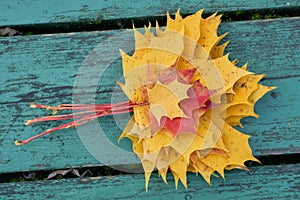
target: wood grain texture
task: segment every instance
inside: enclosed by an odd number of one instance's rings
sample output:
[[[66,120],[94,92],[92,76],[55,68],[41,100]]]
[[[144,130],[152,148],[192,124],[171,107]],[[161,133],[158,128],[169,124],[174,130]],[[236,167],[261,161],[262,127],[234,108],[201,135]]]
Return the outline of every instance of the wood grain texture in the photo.
[[[169,185],[165,185],[156,173],[151,176],[148,193],[144,190],[144,176],[140,174],[134,174],[110,177],[101,177],[81,179],[70,179],[51,181],[42,181],[15,183],[10,183],[0,184],[0,196],[5,196],[5,199],[68,199],[100,199],[102,200],[109,199],[176,199],[181,200],[199,199],[203,200],[222,199],[300,199],[300,164],[293,165],[269,166],[256,167],[250,168],[249,172],[236,170],[226,174],[226,180],[213,177],[212,182],[213,186],[210,186],[203,181],[201,176],[196,177],[193,173],[188,175],[188,188],[187,192],[180,183],[179,187],[176,191],[171,175],[168,178]]]
[[[71,103],[73,94],[75,103],[79,101],[79,93],[73,93],[74,80],[82,78],[84,83],[81,88],[83,93],[87,95],[95,93],[93,87],[97,87],[96,96],[97,102],[106,103],[111,101],[111,94],[115,95],[114,101],[124,101],[125,97],[118,88],[114,93],[115,82],[122,77],[120,58],[111,63],[108,68],[104,68],[105,64],[110,63],[118,48],[122,47],[129,51],[134,49],[133,34],[131,30],[116,30],[110,31],[45,35],[38,35],[22,37],[0,38],[0,64],[1,68],[0,81],[0,104],[1,108],[0,119],[0,173],[8,172],[63,168],[73,166],[89,166],[102,165],[100,161],[94,158],[84,146],[75,130],[70,129],[57,132],[21,147],[14,146],[14,139],[24,139],[58,124],[55,123],[42,123],[27,127],[23,125],[25,120],[51,113],[44,111],[29,109],[29,102],[34,102],[52,105],[56,105],[60,103]],[[254,136],[249,140],[256,156],[266,155],[300,153],[300,128],[299,101],[300,63],[299,40],[300,31],[299,26],[300,18],[287,18],[283,19],[226,23],[221,25],[220,33],[231,32],[227,38],[231,41],[228,50],[232,59],[238,58],[241,65],[248,60],[250,70],[256,73],[267,73],[267,78],[262,82],[271,86],[275,85],[280,87],[267,95],[256,105],[256,112],[261,115],[260,119],[245,119],[245,127],[243,131]],[[122,140],[120,144],[116,142],[122,128],[117,126],[112,117],[98,119],[101,126],[109,140],[115,145],[130,152],[130,144],[128,140]],[[86,63],[85,75],[78,73],[80,67],[85,58],[99,43],[105,44],[104,53],[98,54],[94,52],[93,59]],[[118,152],[104,152],[109,165],[132,163],[126,160],[120,161]],[[119,121],[124,125],[129,116],[120,116]],[[86,124],[85,128],[93,130],[93,124]],[[106,42],[112,37],[117,37],[111,42]],[[96,148],[102,145],[98,143],[92,147]],[[98,75],[104,71],[103,77]]]
[[[299,7],[300,5],[299,1],[292,0],[274,0],[252,1],[226,0],[191,0],[187,2],[185,1],[164,1],[158,0],[144,1],[134,0],[129,2],[124,0],[91,0],[87,1],[81,0],[62,1],[56,0],[49,1],[45,0],[33,0],[27,1],[12,0],[8,1],[2,1],[0,4],[0,26],[22,25],[73,22],[81,22],[111,20],[128,18],[129,19],[138,17],[157,16],[165,15],[168,9],[172,15],[180,8],[183,13],[193,13],[199,9],[205,8],[206,12],[220,12],[235,11],[284,8]]]

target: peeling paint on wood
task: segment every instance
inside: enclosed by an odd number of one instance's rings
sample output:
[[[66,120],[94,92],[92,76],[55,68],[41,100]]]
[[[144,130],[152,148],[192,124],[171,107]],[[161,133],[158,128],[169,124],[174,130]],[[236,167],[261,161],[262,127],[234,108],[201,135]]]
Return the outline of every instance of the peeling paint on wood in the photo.
[[[163,1],[159,0],[145,1],[134,0],[129,2],[122,0],[98,0],[86,1],[82,0],[70,1],[66,1],[52,0],[51,2],[46,0],[35,0],[27,1],[12,0],[8,1],[2,1],[0,4],[0,26],[22,25],[35,24],[44,24],[72,22],[83,22],[96,21],[100,23],[104,20],[128,19],[137,17],[158,16],[165,15],[167,10],[173,15],[179,7],[183,13],[193,13],[202,8],[205,8],[205,12],[216,12],[241,11],[248,10],[271,9],[275,9],[290,8],[300,6],[298,1],[288,0],[243,1],[235,0],[228,1],[220,0],[189,0],[188,2],[184,1]]]
[[[300,199],[300,164],[292,165],[251,167],[249,171],[242,171],[236,170],[226,173],[226,180],[219,178],[213,177],[212,182],[213,186],[209,186],[201,177],[193,174],[188,174],[188,191],[181,184],[176,191],[174,184],[173,176],[168,176],[168,185],[164,184],[160,177],[156,174],[152,175],[149,185],[149,189],[146,193],[144,186],[144,175],[140,174],[132,174],[112,177],[101,177],[89,179],[78,179],[80,178],[50,181],[40,181],[16,183],[8,183],[0,184],[0,196],[5,196],[5,199],[68,199],[99,199],[103,200],[110,199],[188,199],[199,199],[203,200],[220,199]]]

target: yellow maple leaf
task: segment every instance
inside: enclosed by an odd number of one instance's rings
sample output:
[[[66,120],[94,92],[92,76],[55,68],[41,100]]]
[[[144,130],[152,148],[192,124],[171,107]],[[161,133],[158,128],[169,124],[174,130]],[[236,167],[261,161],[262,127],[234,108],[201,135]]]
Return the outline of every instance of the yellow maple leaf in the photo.
[[[226,153],[228,157],[219,156],[211,154],[209,154],[205,157],[201,159],[202,162],[211,167],[215,170],[223,177],[224,177],[224,169],[229,165],[233,165],[244,166],[244,162],[248,160],[259,161],[254,157],[252,155],[252,151],[248,143],[248,140],[250,136],[243,134],[237,130],[224,123],[224,127],[222,133],[223,133],[222,137],[224,141],[225,146],[228,148],[228,152],[226,152]]]
[[[247,64],[240,68],[236,66],[237,60],[230,61],[228,55],[224,55],[224,51],[229,42],[218,44],[228,33],[218,36],[217,31],[222,17],[216,13],[205,19],[201,17],[203,9],[192,15],[183,18],[178,11],[173,20],[168,13],[166,29],[162,31],[156,21],[156,34],[151,33],[151,25],[145,28],[145,34],[141,34],[134,30],[136,49],[132,57],[122,53],[122,59],[125,84],[120,86],[129,99],[137,105],[133,109],[134,114],[130,121],[125,128],[120,138],[127,137],[132,140],[133,150],[140,158],[145,171],[146,189],[152,172],[156,167],[163,181],[167,183],[167,172],[170,171],[174,177],[177,189],[179,179],[186,188],[187,186],[187,172],[199,173],[210,185],[210,177],[217,172],[224,178],[224,170],[239,169],[246,169],[244,162],[248,160],[258,161],[252,154],[248,141],[249,136],[238,131],[233,126],[240,125],[240,119],[249,116],[257,116],[254,110],[255,103],[267,92],[275,88],[263,86],[258,83],[265,75],[257,75],[246,70]],[[179,102],[190,102],[190,98],[201,103],[196,107],[191,107],[193,114],[186,116]],[[188,132],[191,130],[186,128],[180,129],[180,123],[190,122],[180,119],[188,119],[192,116],[197,132]],[[174,70],[189,77],[189,84],[180,83],[178,76],[174,76]],[[209,98],[206,102],[202,102],[206,94],[202,87],[210,91]],[[161,123],[162,116],[169,119],[167,126]],[[171,131],[178,130],[185,130],[176,134]],[[167,77],[166,81],[161,81],[161,77]],[[154,132],[153,128],[153,122],[157,124]],[[194,96],[189,93],[194,90]]]
[[[187,90],[192,86],[190,85],[181,83],[176,80],[173,81],[167,85],[165,85],[158,83],[151,89],[148,89],[148,94],[150,105],[150,109],[153,114],[159,122],[162,116],[166,116],[172,119],[176,117],[185,117],[185,115],[179,106],[179,102],[184,99],[188,98],[187,94]]]

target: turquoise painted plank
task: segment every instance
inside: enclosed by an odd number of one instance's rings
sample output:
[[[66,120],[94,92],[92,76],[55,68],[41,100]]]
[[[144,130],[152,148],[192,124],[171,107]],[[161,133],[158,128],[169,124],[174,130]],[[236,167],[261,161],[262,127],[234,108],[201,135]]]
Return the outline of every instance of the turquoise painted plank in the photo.
[[[68,22],[97,21],[121,19],[126,18],[130,18],[165,15],[168,9],[173,15],[180,7],[183,13],[192,13],[202,8],[206,8],[206,12],[213,12],[217,11],[221,12],[265,9],[298,7],[300,6],[300,2],[296,0],[274,0],[252,1],[226,0],[191,0],[187,2],[185,1],[168,1],[152,0],[144,1],[134,0],[129,3],[124,0],[112,0],[108,1],[104,0],[91,0],[87,1],[81,0],[62,1],[56,0],[49,1],[45,0],[34,0],[26,1],[13,0],[9,1],[2,1],[0,4],[0,26],[22,25],[33,24],[43,24]]]
[[[169,173],[168,180],[169,184],[167,185],[154,173],[150,180],[148,193],[144,189],[144,176],[140,174],[136,174],[108,177],[99,177],[80,179],[69,179],[50,181],[41,181],[14,183],[5,183],[0,184],[0,196],[4,199],[71,199],[99,199],[103,200],[110,199],[169,199],[199,199],[203,200],[220,199],[257,199],[300,199],[300,164],[292,165],[270,166],[252,167],[249,172],[236,170],[227,173],[224,179],[212,177],[212,186],[210,186],[203,181],[201,176],[196,177],[193,173],[188,175],[188,191],[180,184],[176,191],[173,181]]]
[[[102,163],[93,157],[82,143],[75,130],[64,130],[45,137],[21,147],[14,147],[14,140],[26,138],[56,125],[56,123],[41,123],[27,128],[23,121],[50,113],[46,111],[34,110],[29,108],[29,102],[34,102],[54,105],[71,102],[75,78],[82,78],[90,87],[84,88],[84,94],[88,96],[95,86],[99,86],[96,93],[97,102],[110,102],[112,91],[115,86],[115,81],[122,77],[120,58],[116,59],[108,68],[104,70],[104,64],[109,63],[117,49],[125,44],[125,49],[131,50],[133,46],[132,30],[116,30],[112,31],[29,36],[23,37],[0,38],[0,64],[1,68],[0,81],[0,104],[1,108],[0,119],[0,172],[7,172],[64,168],[70,166],[89,166],[102,165]],[[299,63],[299,31],[298,26],[300,18],[283,19],[226,23],[222,24],[220,32],[230,31],[228,38],[231,42],[228,49],[231,53],[231,58],[237,58],[244,63],[248,59],[250,70],[259,73],[268,73],[267,79],[263,82],[268,85],[276,85],[280,87],[272,93],[268,94],[258,103],[256,110],[261,116],[260,120],[248,119],[243,131],[254,136],[249,140],[256,156],[295,153],[300,153],[299,87],[300,76]],[[117,127],[113,117],[107,117],[99,120],[107,138],[117,147],[130,151],[130,143],[125,139],[117,145],[117,138],[122,128]],[[108,153],[100,148],[106,143],[98,142],[88,149],[95,149],[104,154],[107,164],[113,165],[118,164],[134,163],[135,161],[123,159],[117,151]],[[99,55],[95,54],[93,60],[89,61],[86,69],[87,77],[81,73],[76,76],[81,64],[92,49],[101,42],[105,43],[104,53]],[[93,141],[93,133],[97,134],[94,124],[90,123],[83,127],[91,131],[86,131],[86,135]],[[113,93],[116,98],[112,101],[122,101],[126,99],[119,89]],[[123,114],[118,121],[125,124],[128,116]],[[76,93],[74,101],[79,101],[79,93]],[[99,79],[99,72],[105,72],[103,76]],[[117,37],[110,42],[106,41],[112,37]],[[94,78],[97,82],[91,82]],[[97,66],[92,67],[96,62]]]

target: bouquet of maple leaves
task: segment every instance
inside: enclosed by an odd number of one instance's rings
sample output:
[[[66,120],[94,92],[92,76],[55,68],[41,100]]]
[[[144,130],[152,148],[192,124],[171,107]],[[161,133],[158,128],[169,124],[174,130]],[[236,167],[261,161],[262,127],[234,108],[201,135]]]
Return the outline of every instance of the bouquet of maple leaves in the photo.
[[[151,32],[151,24],[145,28],[144,34],[139,33],[134,27],[135,49],[132,57],[121,51],[123,72],[126,83],[118,83],[129,100],[118,104],[101,104],[97,105],[79,104],[62,104],[58,106],[47,106],[39,104],[32,104],[32,108],[44,108],[56,112],[60,110],[72,110],[73,114],[47,116],[26,121],[27,125],[37,122],[55,120],[73,120],[65,124],[45,131],[45,132],[23,141],[16,141],[16,145],[23,145],[32,140],[60,129],[78,126],[102,116],[132,112],[132,116],[119,139],[126,137],[132,141],[133,150],[139,157],[145,172],[146,188],[153,170],[157,169],[164,182],[167,182],[166,177],[168,171],[172,172],[177,187],[179,179],[186,188],[187,186],[187,172],[199,173],[210,184],[210,176],[217,171],[224,178],[224,170],[239,169],[247,169],[243,163],[248,160],[259,161],[252,155],[252,151],[248,143],[249,136],[240,132],[233,127],[237,125],[242,126],[241,119],[250,116],[259,117],[254,111],[254,104],[266,93],[275,88],[258,84],[265,75],[257,75],[246,70],[246,65],[240,68],[236,66],[236,61],[229,61],[228,54],[224,56],[224,51],[228,43],[218,44],[227,34],[218,36],[217,31],[221,16],[214,14],[204,20],[201,16],[203,9],[183,19],[178,10],[173,20],[167,13],[167,25],[164,31],[156,24],[155,33]]]

